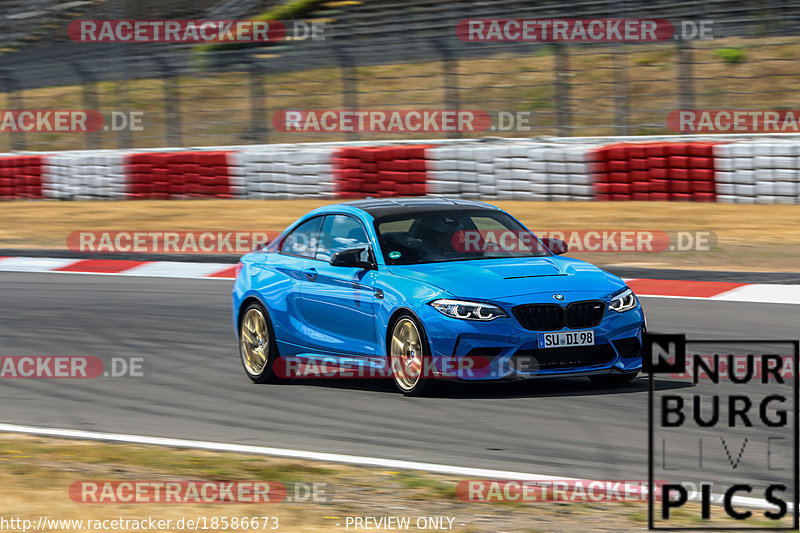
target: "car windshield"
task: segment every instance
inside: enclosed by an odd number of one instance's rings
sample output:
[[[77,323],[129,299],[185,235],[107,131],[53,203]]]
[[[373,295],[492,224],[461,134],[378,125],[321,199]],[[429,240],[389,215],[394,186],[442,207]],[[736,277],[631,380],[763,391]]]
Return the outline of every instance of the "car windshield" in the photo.
[[[537,239],[517,221],[503,211],[485,210],[441,210],[438,211],[406,213],[376,218],[375,226],[386,265],[400,265],[496,258],[537,257],[550,255]]]

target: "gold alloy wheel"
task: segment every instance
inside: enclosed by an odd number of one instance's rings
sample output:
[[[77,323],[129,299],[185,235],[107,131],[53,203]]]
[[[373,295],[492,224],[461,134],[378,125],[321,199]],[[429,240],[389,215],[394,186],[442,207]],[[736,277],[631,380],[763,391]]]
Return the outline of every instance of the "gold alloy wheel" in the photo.
[[[393,377],[400,388],[404,391],[411,391],[420,380],[423,368],[423,353],[421,337],[416,324],[410,318],[402,317],[394,326],[390,347],[390,353]]]
[[[264,316],[260,310],[256,308],[252,308],[247,311],[241,323],[240,340],[240,352],[245,368],[249,374],[256,376],[260,375],[264,370],[269,359],[269,343],[270,345],[269,333]]]

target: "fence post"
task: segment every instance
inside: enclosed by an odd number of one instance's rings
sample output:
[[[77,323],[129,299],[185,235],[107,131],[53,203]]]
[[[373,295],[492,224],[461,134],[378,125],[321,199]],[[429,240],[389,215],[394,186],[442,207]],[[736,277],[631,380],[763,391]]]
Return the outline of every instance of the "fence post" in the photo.
[[[165,138],[167,146],[182,146],[182,136],[180,102],[180,96],[175,78],[169,65],[163,57],[153,56],[153,60],[160,71],[162,80],[163,96],[163,105],[165,121]]]
[[[85,111],[95,111],[99,112],[97,94],[91,89],[94,81],[88,71],[84,69],[81,63],[73,60],[72,64],[80,79],[82,98],[82,105]],[[100,147],[100,131],[86,132],[86,149],[96,149]]]
[[[114,81],[114,106],[115,110],[120,110],[129,108],[130,100],[128,96],[129,87],[128,89],[127,69],[129,66],[127,57],[123,55],[116,60],[120,62],[120,78]],[[122,149],[127,149],[132,147],[132,141],[131,132],[126,128],[122,128],[116,132],[117,148]]]
[[[14,77],[9,70],[3,69],[0,73],[0,77],[3,81],[4,91],[6,95],[7,110],[24,109],[24,102],[19,85]],[[9,139],[9,148],[13,151],[26,150],[25,134],[21,131],[10,132]]]
[[[694,87],[693,64],[693,49],[689,41],[677,40],[677,77],[678,109],[693,109],[695,106],[694,98],[695,94]]]
[[[556,112],[555,119],[556,133],[560,136],[565,137],[571,135],[571,122],[570,89],[569,78],[570,74],[568,53],[566,45],[559,43],[554,43],[554,83]]]
[[[623,43],[619,43],[614,46],[613,59],[614,66],[613,71],[614,75],[613,92],[614,125],[615,135],[620,135],[625,136],[630,135],[630,120],[629,105],[628,82],[628,65],[627,46]]]
[[[460,107],[458,76],[458,58],[446,44],[443,40],[437,39],[434,42],[434,46],[439,52],[441,57],[444,97],[444,107],[446,110],[459,111]],[[463,133],[459,131],[448,131],[446,135],[449,138],[459,138],[463,137]]]
[[[113,110],[119,111],[130,108],[129,87],[128,88],[129,72],[136,72],[130,63],[128,53],[130,45],[124,42],[109,45],[107,60],[112,62],[107,71],[112,72],[116,66],[118,77],[113,83]],[[113,20],[120,20],[136,18],[130,16],[135,3],[128,0],[114,2],[105,2],[104,11],[105,18]],[[131,131],[127,128],[122,128],[116,132],[116,144],[118,149],[127,149],[133,146]]]
[[[340,70],[342,89],[342,100],[344,109],[350,111],[354,111],[358,109],[358,81],[357,72],[351,57],[342,45],[333,47],[340,65]],[[346,140],[351,141],[358,140],[359,136],[357,131],[346,132]]]
[[[264,87],[264,72],[261,63],[255,58],[251,58],[249,65],[250,110],[251,116],[251,131],[248,140],[254,141],[260,143],[268,143],[268,125],[269,117],[267,116],[266,97]]]

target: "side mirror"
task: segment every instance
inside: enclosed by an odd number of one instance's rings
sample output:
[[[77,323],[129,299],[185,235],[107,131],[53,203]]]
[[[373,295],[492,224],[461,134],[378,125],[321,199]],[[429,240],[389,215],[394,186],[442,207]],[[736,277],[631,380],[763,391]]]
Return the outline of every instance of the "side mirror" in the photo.
[[[567,243],[563,240],[558,238],[553,238],[543,237],[540,239],[547,249],[556,255],[560,255],[568,252],[568,247]]]
[[[376,269],[375,263],[370,260],[369,248],[360,247],[362,248],[352,248],[340,250],[334,253],[328,262],[333,266],[337,266],[367,269]]]

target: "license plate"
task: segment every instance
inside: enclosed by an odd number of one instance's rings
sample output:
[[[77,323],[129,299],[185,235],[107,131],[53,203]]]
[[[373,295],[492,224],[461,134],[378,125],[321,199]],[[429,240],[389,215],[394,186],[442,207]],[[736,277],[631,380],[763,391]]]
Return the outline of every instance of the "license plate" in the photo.
[[[547,333],[538,333],[538,348],[551,348],[573,346],[586,346],[595,345],[594,330],[581,330],[579,331]]]

